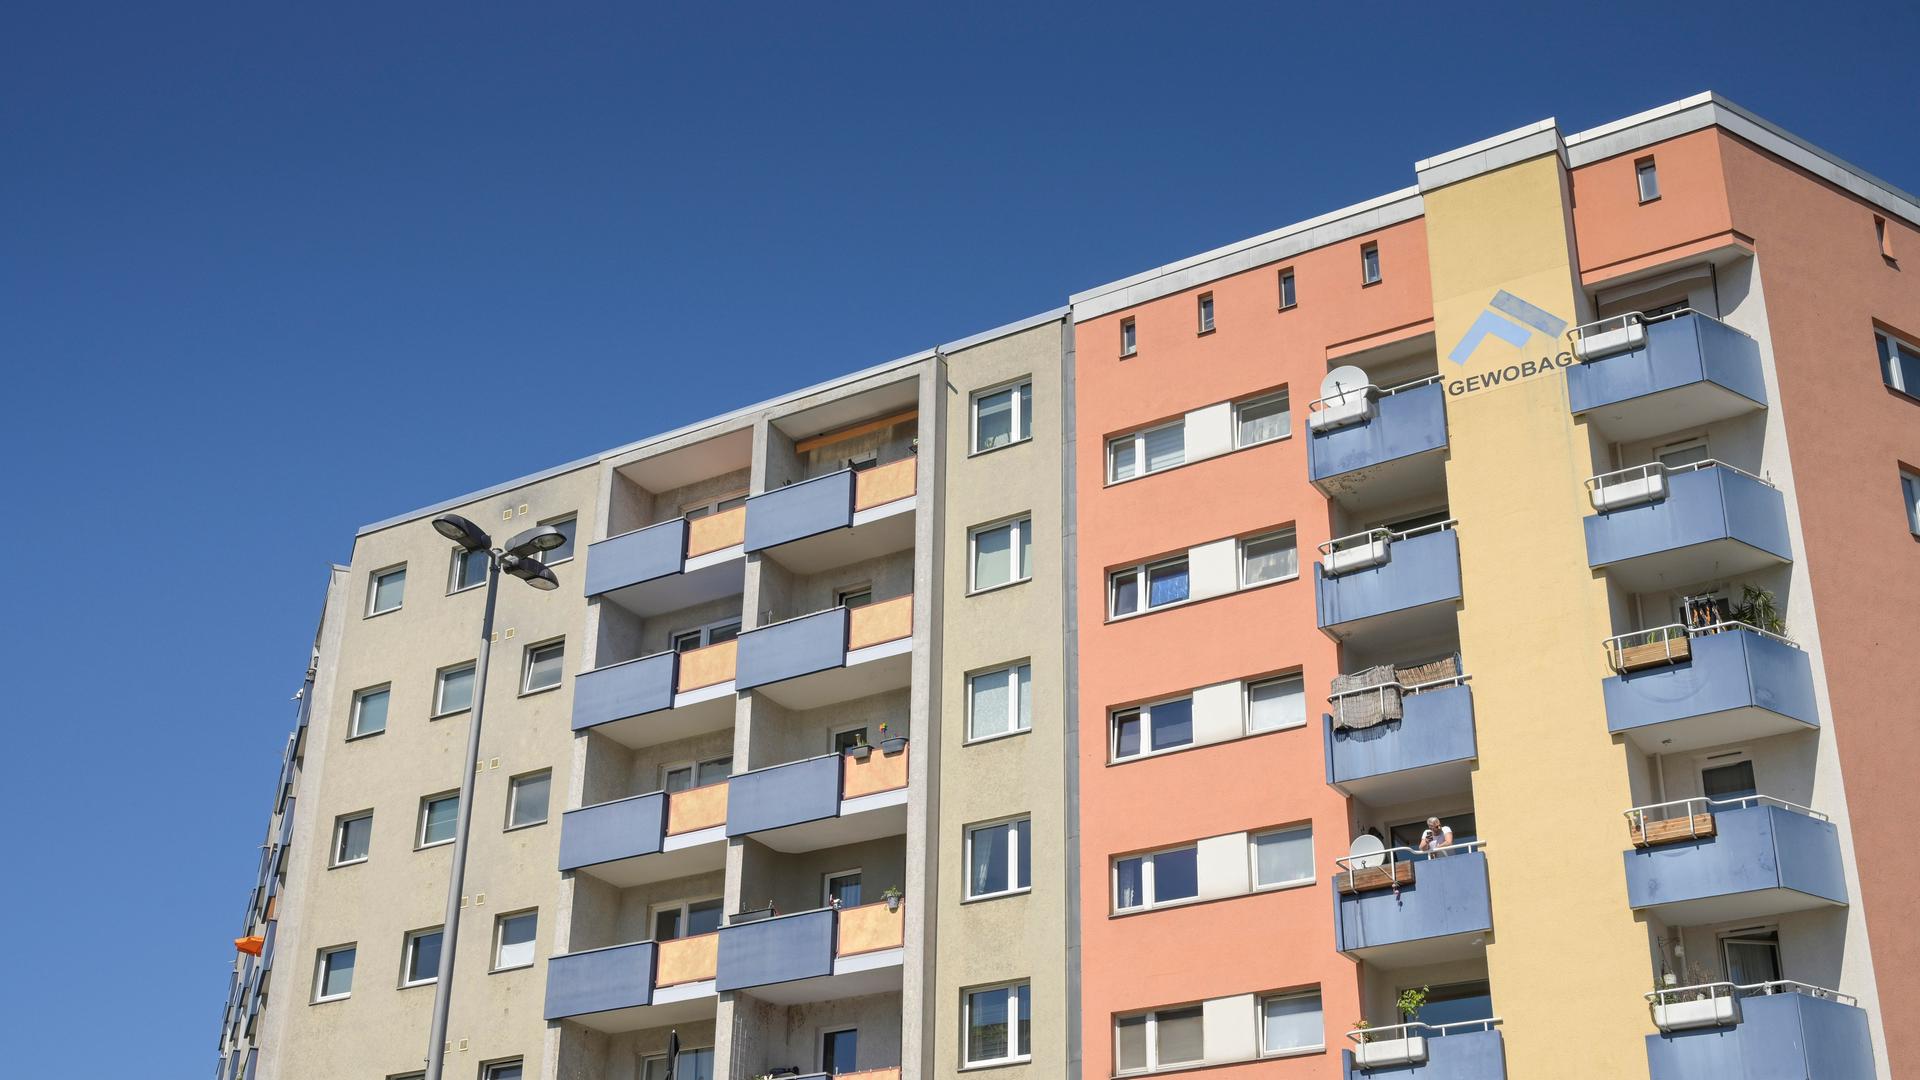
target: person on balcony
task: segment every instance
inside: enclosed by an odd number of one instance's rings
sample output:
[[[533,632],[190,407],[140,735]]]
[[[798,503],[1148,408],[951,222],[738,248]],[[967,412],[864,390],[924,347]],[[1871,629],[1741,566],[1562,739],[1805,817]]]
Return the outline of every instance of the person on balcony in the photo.
[[[1429,817],[1419,843],[1419,850],[1430,855],[1445,855],[1454,843],[1453,831],[1437,817]]]

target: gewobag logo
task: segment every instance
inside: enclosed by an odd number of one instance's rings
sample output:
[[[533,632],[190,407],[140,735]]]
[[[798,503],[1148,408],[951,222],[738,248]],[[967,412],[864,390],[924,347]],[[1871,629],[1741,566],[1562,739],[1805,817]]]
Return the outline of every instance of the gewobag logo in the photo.
[[[1464,366],[1487,337],[1495,337],[1516,348],[1524,348],[1536,333],[1557,340],[1567,325],[1566,321],[1502,289],[1497,292],[1488,305],[1449,353],[1448,360]],[[1499,369],[1448,381],[1447,394],[1455,397],[1572,365],[1574,359],[1570,352],[1507,365]]]

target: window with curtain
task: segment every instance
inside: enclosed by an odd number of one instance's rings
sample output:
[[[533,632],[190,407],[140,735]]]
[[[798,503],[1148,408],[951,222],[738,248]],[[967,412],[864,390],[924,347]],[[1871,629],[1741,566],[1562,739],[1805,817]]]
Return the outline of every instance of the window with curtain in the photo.
[[[427,798],[422,801],[420,831],[418,845],[423,847],[453,841],[455,832],[460,798],[456,792],[445,795]]]
[[[1022,518],[998,525],[978,528],[972,532],[973,559],[971,589],[977,591],[1024,580],[1031,575],[1031,519]]]
[[[997,1064],[1022,1060],[1031,1055],[1031,1021],[1028,983],[1019,983],[970,990],[965,993],[965,1020],[966,1028],[965,1065],[970,1066]]]
[[[1023,819],[980,826],[969,829],[967,835],[967,856],[968,860],[967,895],[971,899],[1025,890],[1031,887],[1030,842],[1030,819]]]
[[[1155,428],[1118,437],[1109,442],[1109,482],[1117,482],[1180,465],[1184,462],[1184,419]]]
[[[974,398],[974,435],[972,451],[978,453],[1031,438],[1032,382],[1024,383],[981,394]]]
[[[550,770],[513,778],[509,782],[508,817],[507,828],[517,828],[541,823],[548,820],[551,776]]]
[[[381,733],[386,728],[390,698],[390,688],[385,686],[358,691],[354,697],[349,737],[354,738]]]
[[[1237,447],[1247,447],[1284,437],[1289,433],[1290,411],[1288,391],[1283,390],[1236,404]]]
[[[1251,683],[1247,689],[1247,729],[1250,734],[1303,726],[1307,723],[1306,700],[1303,680],[1300,675],[1287,675]]]
[[[1255,888],[1264,888],[1304,883],[1314,880],[1312,831],[1310,825],[1278,830],[1256,835],[1252,839]]]
[[[1179,1008],[1163,1009],[1144,1014],[1115,1018],[1116,1070],[1122,1073],[1148,1072],[1199,1062],[1204,1058],[1203,1006],[1193,1005]]]
[[[435,717],[463,711],[471,707],[473,692],[475,664],[469,663],[441,671],[437,674],[434,713]]]
[[[336,842],[333,865],[337,866],[364,861],[369,853],[373,816],[370,812],[339,819],[336,828]]]
[[[370,582],[368,605],[368,615],[375,615],[398,609],[403,603],[406,574],[406,569],[404,565],[375,573]]]
[[[1324,1025],[1320,993],[1315,991],[1270,996],[1262,1001],[1262,1032],[1261,1051],[1264,1056],[1320,1049],[1325,1045]]]
[[[1189,846],[1122,858],[1114,862],[1115,911],[1128,911],[1191,899],[1198,895],[1197,846]]]
[[[524,912],[500,917],[497,921],[494,964],[496,970],[531,966],[534,962],[535,942],[538,921],[537,912]]]
[[[1244,540],[1241,545],[1241,584],[1247,586],[1297,577],[1298,572],[1298,556],[1294,530],[1290,527]]]
[[[976,740],[1013,732],[1029,730],[1031,718],[1031,665],[1024,663],[992,671],[969,676],[968,740]]]

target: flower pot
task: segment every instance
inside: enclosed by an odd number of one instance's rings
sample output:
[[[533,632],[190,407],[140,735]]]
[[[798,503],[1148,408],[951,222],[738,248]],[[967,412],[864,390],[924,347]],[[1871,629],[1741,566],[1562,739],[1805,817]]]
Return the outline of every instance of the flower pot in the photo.
[[[904,737],[893,737],[882,740],[880,744],[883,753],[887,755],[897,754],[905,750],[908,740]]]
[[[903,897],[899,895],[892,895],[884,897],[887,905],[889,912],[897,912]]]
[[[846,756],[859,761],[867,760],[872,752],[872,746],[865,744],[860,744],[847,747],[843,751]]]
[[[1405,1038],[1377,1040],[1358,1044],[1354,1052],[1355,1064],[1362,1068],[1369,1068],[1425,1062],[1427,1057],[1426,1040],[1424,1036],[1410,1036]]]
[[[1737,1000],[1728,993],[1689,1001],[1672,1001],[1654,1004],[1653,1016],[1656,1026],[1663,1031],[1687,1030],[1697,1028],[1731,1025],[1740,1022]]]

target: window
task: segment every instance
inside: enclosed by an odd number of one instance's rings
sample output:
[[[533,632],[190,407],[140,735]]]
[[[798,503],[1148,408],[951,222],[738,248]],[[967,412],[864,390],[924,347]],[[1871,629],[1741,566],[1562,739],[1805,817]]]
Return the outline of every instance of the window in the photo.
[[[830,752],[841,755],[849,748],[855,746],[868,745],[867,729],[863,724],[833,731],[830,740]]]
[[[727,779],[731,772],[732,756],[724,756],[700,761],[669,766],[663,769],[663,790],[672,793],[710,785]]]
[[[1902,470],[1901,475],[1901,486],[1910,532],[1920,536],[1920,475]]]
[[[858,1035],[857,1029],[849,1028],[823,1032],[821,1037],[820,1070],[831,1077],[856,1070]]]
[[[973,675],[968,678],[968,740],[978,740],[1030,729],[1031,691],[1031,664],[1022,664]]]
[[[476,587],[485,583],[489,569],[490,553],[486,551],[473,551],[457,548],[453,550],[448,592],[453,593]]]
[[[1254,885],[1256,889],[1304,884],[1314,881],[1312,828],[1310,824],[1257,834],[1251,838]]]
[[[740,619],[730,619],[699,628],[677,632],[672,637],[673,651],[681,653],[735,639],[739,635],[741,624]]]
[[[715,932],[721,927],[724,899],[717,897],[658,906],[654,910],[653,939],[657,942],[671,941]]]
[[[1654,457],[1662,464],[1669,468],[1676,468],[1709,460],[1711,456],[1705,436],[1698,436],[1657,447],[1653,450]]]
[[[509,780],[509,789],[506,830],[541,824],[548,820],[551,776],[550,769],[514,777]]]
[[[1294,271],[1290,268],[1279,270],[1279,307],[1283,310],[1293,308],[1297,303]]]
[[[402,565],[373,573],[370,583],[367,616],[376,615],[399,609],[403,601],[406,573],[406,566]]]
[[[1201,295],[1198,299],[1197,307],[1198,323],[1198,333],[1203,334],[1212,332],[1215,328],[1215,307],[1213,294],[1209,292]]]
[[[979,453],[1028,440],[1032,434],[1032,383],[1028,382],[976,394],[973,400],[972,453]]]
[[[1197,846],[1188,846],[1147,854],[1116,859],[1114,866],[1114,906],[1116,911],[1131,911],[1188,900],[1197,896]]]
[[[528,967],[534,963],[538,921],[537,910],[498,916],[495,928],[493,970],[501,970]]]
[[[1135,355],[1137,348],[1136,326],[1134,318],[1129,317],[1122,320],[1120,324],[1120,356],[1129,357]]]
[[[1382,274],[1378,243],[1371,243],[1364,246],[1361,251],[1363,285],[1369,285],[1377,283],[1382,280]]]
[[[556,641],[527,647],[524,654],[523,693],[532,693],[558,687],[562,681],[564,654],[564,641]]]
[[[1920,347],[1882,332],[1878,334],[1878,346],[1884,383],[1888,386],[1912,397],[1920,397]]]
[[[1116,618],[1184,601],[1189,597],[1188,558],[1184,555],[1157,563],[1118,570],[1110,574],[1110,615]]]
[[[385,685],[358,691],[354,695],[348,735],[349,739],[378,734],[385,730],[390,699],[390,686]]]
[[[641,1080],[714,1080],[714,1048],[683,1049],[679,1053],[676,1075],[669,1077],[666,1056],[651,1057],[644,1060]],[[510,1080],[520,1080],[517,1075]]]
[[[436,718],[466,710],[471,707],[474,688],[475,665],[472,661],[439,671],[437,675],[433,716]]]
[[[1028,579],[1030,575],[1031,524],[1029,518],[1022,518],[1002,524],[980,527],[970,532],[971,564],[971,591],[980,591]]]
[[[1290,432],[1290,405],[1288,391],[1284,388],[1274,393],[1242,402],[1235,405],[1237,446],[1242,448],[1286,437]]]
[[[730,510],[744,505],[749,494],[743,490],[730,493],[715,499],[685,504],[682,508],[682,516],[690,521]]]
[[[1152,753],[1187,746],[1193,742],[1192,703],[1191,697],[1181,697],[1149,705],[1117,712],[1113,715],[1112,758],[1117,761]]]
[[[864,584],[837,590],[835,594],[836,606],[852,609],[866,606],[872,603],[872,589],[870,585]]]
[[[1738,760],[1728,763],[1704,768],[1701,775],[1703,795],[1710,800],[1719,801],[1739,800],[1754,797],[1758,792],[1753,764],[1750,760]]]
[[[483,1066],[482,1080],[523,1080],[523,1066],[521,1058],[505,1062],[491,1063]],[[702,1074],[701,1080],[709,1080],[710,1074]]]
[[[966,887],[968,900],[1025,891],[1031,888],[1030,851],[1030,820],[1022,819],[972,827],[966,831],[966,854],[968,869]]]
[[[400,986],[407,987],[437,982],[441,953],[442,931],[438,928],[411,932],[407,934],[403,950],[403,964]]]
[[[862,901],[862,875],[859,869],[845,871],[823,875],[823,907],[858,907]]]
[[[1111,484],[1183,464],[1185,425],[1183,419],[1156,428],[1117,437],[1108,443],[1108,479]]]
[[[1636,160],[1635,169],[1639,201],[1644,204],[1658,199],[1660,195],[1656,164],[1652,157]]]
[[[1491,1005],[1490,984],[1484,980],[1430,987],[1425,1004],[1420,1011],[1421,1022],[1433,1025],[1486,1019],[1493,1016]]]
[[[351,993],[356,953],[356,947],[350,944],[321,950],[317,961],[313,1000],[317,1003],[345,998]]]
[[[1303,726],[1307,723],[1305,690],[1302,677],[1296,674],[1283,676],[1252,683],[1247,688],[1247,733],[1252,734]]]
[[[373,813],[367,812],[336,818],[332,866],[342,866],[366,861],[369,855]]]
[[[1323,1050],[1325,1041],[1320,992],[1316,990],[1268,996],[1261,1002],[1261,1055],[1267,1056]]]
[[[539,523],[560,530],[564,537],[563,543],[557,547],[538,553],[538,559],[549,566],[564,562],[574,557],[577,531],[577,517],[572,515]]]
[[[1241,583],[1243,587],[1295,578],[1298,574],[1298,559],[1294,528],[1288,527],[1265,535],[1244,539],[1241,544]]]
[[[970,990],[963,993],[965,1034],[964,1064],[970,1067],[1018,1062],[1028,1059],[1031,1053],[1031,1020],[1029,983],[1018,983]]]
[[[453,841],[455,835],[459,806],[459,797],[457,791],[428,797],[422,799],[417,843],[417,847],[426,847]]]
[[[1117,1072],[1122,1074],[1153,1071],[1180,1065],[1197,1064],[1203,1059],[1203,1008],[1199,1004],[1175,1009],[1161,1009],[1145,1014],[1115,1018]]]

